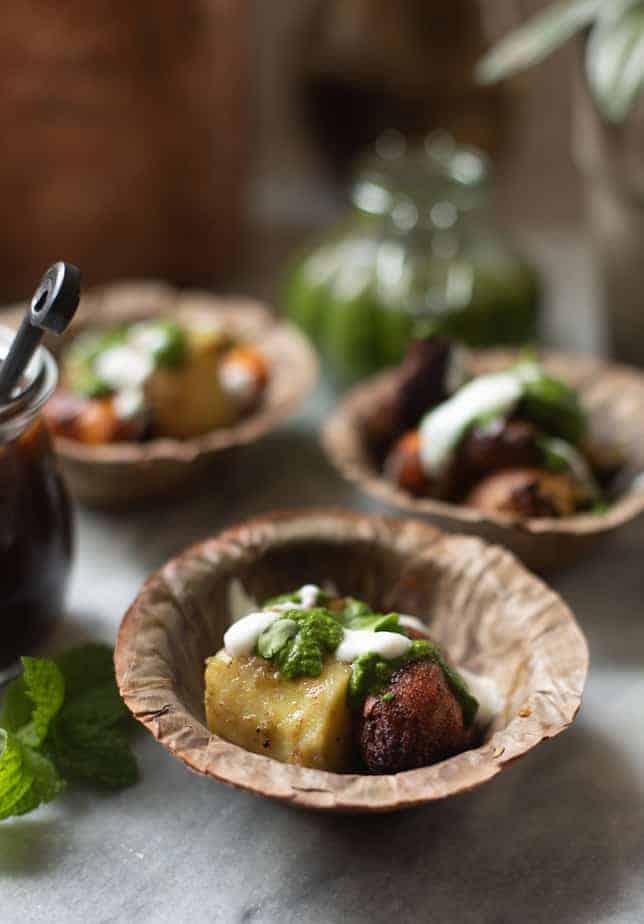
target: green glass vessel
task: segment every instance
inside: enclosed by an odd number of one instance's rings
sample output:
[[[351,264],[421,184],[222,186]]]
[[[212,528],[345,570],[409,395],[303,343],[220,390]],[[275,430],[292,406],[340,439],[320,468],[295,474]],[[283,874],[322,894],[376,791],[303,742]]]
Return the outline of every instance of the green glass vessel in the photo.
[[[285,279],[284,300],[288,315],[314,339],[334,378],[345,385],[401,360],[410,336],[429,329],[445,332],[471,346],[531,343],[536,337],[540,298],[538,273],[494,227],[489,214],[490,172],[487,158],[477,149],[457,146],[446,136],[431,137],[423,147],[409,150],[399,135],[380,139],[374,155],[361,166],[351,192],[352,210],[342,226],[295,262]]]

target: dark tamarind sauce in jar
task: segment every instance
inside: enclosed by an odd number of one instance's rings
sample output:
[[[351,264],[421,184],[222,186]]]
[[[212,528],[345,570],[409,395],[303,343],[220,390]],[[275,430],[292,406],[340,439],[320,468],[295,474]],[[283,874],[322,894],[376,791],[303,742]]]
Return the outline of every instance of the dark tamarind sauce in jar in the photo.
[[[58,469],[50,437],[39,411],[51,395],[57,383],[56,363],[49,353],[41,347],[32,361],[31,382],[22,398],[0,405],[0,669],[9,666],[21,655],[27,653],[46,636],[56,621],[62,617],[65,591],[71,563],[71,514],[69,500]],[[14,332],[0,327],[0,358],[6,354]]]

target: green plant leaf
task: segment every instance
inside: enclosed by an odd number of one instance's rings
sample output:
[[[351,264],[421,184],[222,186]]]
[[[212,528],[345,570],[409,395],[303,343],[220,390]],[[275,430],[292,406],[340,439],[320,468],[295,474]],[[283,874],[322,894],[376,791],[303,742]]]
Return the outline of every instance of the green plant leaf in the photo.
[[[44,740],[52,720],[61,708],[65,694],[65,685],[62,673],[54,662],[46,659],[23,657],[22,661],[24,670],[23,677],[26,692],[33,704],[33,709],[29,723],[18,732],[23,742],[35,748]]]
[[[0,819],[27,813],[56,797],[67,785],[59,773],[111,789],[130,785],[138,780],[138,770],[135,758],[122,731],[123,721],[129,714],[116,689],[111,648],[101,645],[87,645],[64,653],[56,662],[44,659],[23,658],[23,675],[9,686],[4,696],[0,732]]]
[[[60,714],[60,720],[67,725],[90,725],[99,728],[109,728],[124,718],[130,715],[118,692],[113,679],[101,684],[77,697],[70,702],[66,702]]]
[[[632,109],[644,85],[644,5],[641,0],[615,0],[615,6],[611,6],[599,18],[590,35],[586,51],[586,73],[590,90],[603,117],[615,124],[623,122]]]
[[[399,617],[397,613],[380,614],[376,613],[363,613],[346,616],[343,621],[347,628],[357,630],[386,631],[406,635],[404,628],[399,624]]]
[[[11,814],[15,816],[25,814],[33,810],[42,804],[54,800],[65,788],[65,783],[51,759],[40,752],[29,747],[22,746],[23,766],[31,777],[31,784],[28,790],[20,800],[13,806]]]
[[[278,619],[267,628],[259,637],[257,644],[257,651],[260,656],[266,659],[271,659],[286,645],[288,641],[296,635],[298,631],[298,625],[295,621],[288,619]]]
[[[71,700],[75,699],[80,695],[104,683],[110,682],[114,683],[113,649],[106,645],[91,643],[71,649],[58,656],[55,660],[63,675],[65,681],[66,699]]]
[[[0,729],[0,820],[15,814],[15,810],[26,800],[34,778],[33,774],[25,764],[23,757],[23,749],[17,737],[3,729]]]
[[[0,726],[10,732],[16,732],[30,721],[33,708],[33,703],[27,694],[24,679],[22,675],[8,685],[4,694],[0,716]]]
[[[540,62],[571,38],[575,34],[593,23],[606,0],[569,0],[557,3],[532,18],[494,46],[481,60],[476,70],[476,77],[479,82],[487,84],[499,81]]]
[[[126,738],[119,730],[102,728],[84,724],[75,724],[59,722],[54,730],[52,738],[52,745],[56,762],[66,777],[85,781],[91,784],[107,788],[118,788],[131,785],[138,781],[139,773],[136,760],[130,749]]]
[[[535,365],[533,374],[529,364],[525,364],[526,373],[524,381],[524,390],[520,405],[520,413],[541,427],[548,434],[557,436],[575,445],[579,443],[587,428],[587,419],[576,391],[562,381],[545,373],[540,366]]]

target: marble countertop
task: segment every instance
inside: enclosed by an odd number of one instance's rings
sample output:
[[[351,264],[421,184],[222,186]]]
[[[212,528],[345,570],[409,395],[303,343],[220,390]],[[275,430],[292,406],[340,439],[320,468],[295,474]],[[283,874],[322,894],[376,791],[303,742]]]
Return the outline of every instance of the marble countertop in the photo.
[[[76,789],[30,816],[0,824],[0,920],[5,924],[182,924],[186,922],[280,922],[455,922],[473,924],[634,922],[644,920],[644,738],[642,718],[644,641],[642,548],[644,524],[633,526],[553,582],[572,607],[589,638],[592,666],[582,712],[571,730],[540,747],[477,791],[420,809],[389,816],[347,817],[313,814],[263,800],[191,774],[143,731],[135,740],[143,781],[128,791],[102,796]],[[294,423],[246,452],[235,467],[214,477],[193,499],[123,516],[84,511],[77,518],[78,551],[66,620],[54,645],[90,639],[114,640],[120,618],[147,574],[185,545],[249,515],[276,507],[331,504],[373,508],[342,483],[322,457],[314,433],[329,404],[331,395],[321,390]],[[589,285],[587,253],[573,240],[539,242],[555,290],[546,327],[549,341],[592,349],[600,342]]]

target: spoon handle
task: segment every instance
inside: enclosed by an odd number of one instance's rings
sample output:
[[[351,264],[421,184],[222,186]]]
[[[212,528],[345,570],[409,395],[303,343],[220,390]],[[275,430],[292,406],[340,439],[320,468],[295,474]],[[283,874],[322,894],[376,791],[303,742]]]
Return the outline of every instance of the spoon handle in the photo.
[[[8,400],[19,381],[46,331],[60,334],[67,328],[75,313],[80,297],[80,271],[72,264],[59,261],[48,269],[42,278],[35,292],[6,357],[0,368],[0,402]]]

